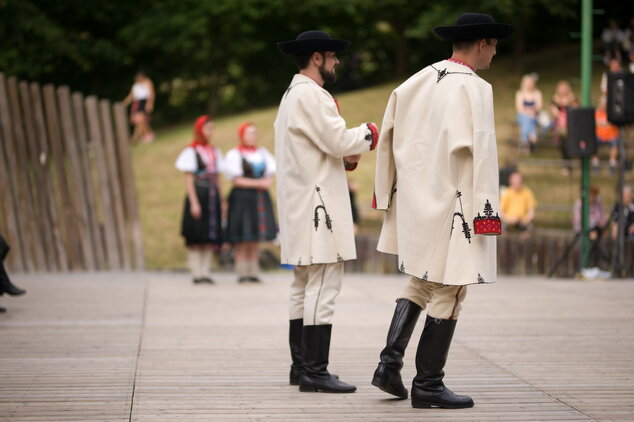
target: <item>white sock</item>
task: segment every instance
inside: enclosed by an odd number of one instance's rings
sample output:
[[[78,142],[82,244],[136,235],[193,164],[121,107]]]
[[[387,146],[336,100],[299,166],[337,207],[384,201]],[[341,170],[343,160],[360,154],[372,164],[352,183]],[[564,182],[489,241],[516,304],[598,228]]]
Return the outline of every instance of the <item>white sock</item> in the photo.
[[[188,248],[188,264],[192,277],[196,279],[201,277],[200,267],[201,255],[201,251],[197,248]]]

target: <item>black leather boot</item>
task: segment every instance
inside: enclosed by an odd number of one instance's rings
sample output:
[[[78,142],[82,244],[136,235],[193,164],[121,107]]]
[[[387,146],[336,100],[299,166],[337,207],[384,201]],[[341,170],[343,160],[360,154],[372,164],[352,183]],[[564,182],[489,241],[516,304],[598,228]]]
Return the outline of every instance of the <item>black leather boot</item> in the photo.
[[[13,285],[8,276],[4,267],[3,263],[0,262],[0,292],[10,294],[8,295],[17,296],[26,293],[26,291],[17,287]]]
[[[289,381],[290,385],[299,385],[299,376],[302,369],[301,356],[302,346],[301,348],[302,341],[303,319],[290,320],[289,329],[289,343],[292,362],[290,370]]]
[[[302,362],[303,368],[299,378],[299,390],[303,392],[312,392],[351,393],[356,391],[356,387],[343,382],[328,372],[327,368],[329,361],[329,353],[332,325],[310,325],[303,327],[302,338]]]
[[[372,379],[372,385],[373,385],[388,393],[403,399],[407,399],[408,395],[408,390],[404,387],[400,373],[403,363],[403,357],[411,336],[421,312],[422,308],[413,302],[406,299],[402,298],[395,301],[397,303],[387,336],[386,346],[382,351],[380,355],[380,361]]]
[[[411,395],[413,408],[429,408],[433,406],[455,409],[472,407],[474,404],[472,399],[467,396],[456,395],[443,384],[444,369],[457,320],[440,319],[427,316],[424,329],[420,339],[416,356],[416,364],[417,374],[413,381]]]
[[[5,293],[15,296],[24,294],[26,291],[17,287],[12,284],[4,267],[3,262],[7,255],[10,249],[10,247],[2,236],[0,236],[0,294]]]

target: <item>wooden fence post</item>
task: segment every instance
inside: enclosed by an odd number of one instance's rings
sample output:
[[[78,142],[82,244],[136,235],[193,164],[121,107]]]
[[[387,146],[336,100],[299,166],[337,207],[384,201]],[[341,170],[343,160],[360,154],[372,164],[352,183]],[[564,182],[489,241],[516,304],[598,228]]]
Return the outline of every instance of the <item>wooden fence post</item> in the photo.
[[[48,229],[53,239],[53,246],[50,253],[56,256],[56,269],[67,270],[67,252],[64,246],[60,229],[60,217],[58,212],[57,199],[55,195],[51,153],[48,138],[41,88],[38,83],[31,83],[31,93],[33,108],[33,114],[40,151],[38,159],[41,166],[42,166],[43,184],[41,188],[43,196],[43,202],[47,209],[48,221],[50,225]]]
[[[113,199],[114,211],[118,241],[121,254],[123,269],[127,270],[131,270],[131,264],[129,242],[126,230],[126,226],[123,207],[124,199],[122,192],[122,184],[115,144],[115,139],[111,113],[111,108],[108,100],[101,100],[99,103],[102,128],[102,139],[104,147],[105,158],[109,176],[111,193]]]
[[[75,222],[77,218],[76,212],[72,205],[71,195],[66,174],[65,154],[60,127],[55,94],[55,88],[50,84],[43,87],[43,95],[48,132],[51,149],[51,154],[53,159],[57,177],[57,184],[60,202],[60,226],[69,259],[70,267],[75,268],[80,267],[81,255],[79,237],[75,228]]]
[[[110,186],[111,181],[108,176],[108,171],[101,133],[101,125],[96,97],[89,95],[85,100],[87,118],[91,144],[94,146],[95,156],[101,201],[104,224],[103,228],[106,246],[105,255],[110,269],[122,269],[121,261],[116,220]]]
[[[9,113],[9,107],[4,74],[0,73],[0,196],[2,199],[1,204],[6,221],[6,227],[2,233],[13,249],[8,258],[11,268],[19,271],[23,271],[29,268],[26,261],[25,250],[19,230],[21,223],[21,217],[17,203],[18,201],[18,176],[12,171],[14,159],[11,154],[13,142],[13,138]]]
[[[136,270],[140,270],[144,269],[145,265],[141,227],[139,219],[138,207],[134,172],[131,157],[131,152],[129,146],[130,138],[129,134],[128,119],[123,104],[116,102],[113,106],[113,113],[115,125],[115,130],[117,143],[118,159],[121,171],[122,187],[124,194],[127,226],[132,238],[132,244],[134,252],[134,261]]]
[[[94,253],[96,269],[107,269],[107,258],[105,254],[105,243],[104,236],[97,217],[98,207],[97,198],[95,191],[93,173],[91,166],[91,155],[94,155],[94,148],[91,148],[91,143],[87,128],[84,100],[82,93],[73,93],[72,98],[72,105],[74,112],[76,132],[77,134],[79,162],[84,179],[85,196],[88,204],[87,208],[88,228]]]
[[[79,235],[79,243],[83,258],[82,263],[82,268],[95,271],[96,267],[95,256],[89,227],[88,210],[90,204],[87,199],[85,184],[90,181],[90,174],[84,174],[82,171],[81,161],[79,153],[78,140],[73,119],[73,114],[71,104],[70,91],[68,87],[63,86],[57,89],[57,95],[64,142],[72,176],[69,183],[72,187],[72,193],[73,205],[75,209],[77,234]]]
[[[32,272],[45,267],[45,262],[43,246],[37,229],[36,218],[32,205],[35,201],[33,187],[29,180],[27,166],[27,160],[25,144],[25,136],[23,128],[23,122],[16,79],[12,77],[7,80],[10,114],[13,121],[13,143],[9,142],[7,145],[8,149],[7,153],[12,174],[16,178],[18,185],[18,195],[17,204],[21,218],[20,233],[24,241],[24,251],[26,255],[27,269]]]

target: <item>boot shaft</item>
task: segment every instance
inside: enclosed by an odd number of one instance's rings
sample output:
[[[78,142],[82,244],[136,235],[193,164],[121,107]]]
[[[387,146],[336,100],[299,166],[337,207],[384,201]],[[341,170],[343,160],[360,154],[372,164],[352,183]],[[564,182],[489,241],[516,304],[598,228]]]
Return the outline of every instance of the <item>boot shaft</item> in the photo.
[[[307,325],[303,326],[302,337],[302,351],[301,351],[303,370],[307,375],[324,376],[328,375],[327,367],[329,362],[329,353],[332,327],[329,323],[328,325]]]
[[[428,315],[426,319],[425,326],[420,339],[416,355],[416,364],[417,374],[414,380],[414,387],[423,388],[430,388],[443,385],[442,380],[444,376],[443,369],[446,363],[457,320],[433,318]]]
[[[397,303],[387,336],[386,342],[386,346],[381,353],[381,362],[395,369],[401,369],[403,364],[402,360],[406,349],[421,312],[422,308],[413,302],[407,299],[402,298],[395,301]]]
[[[294,366],[301,366],[302,337],[303,325],[303,319],[295,319],[289,321],[289,343],[292,361]]]

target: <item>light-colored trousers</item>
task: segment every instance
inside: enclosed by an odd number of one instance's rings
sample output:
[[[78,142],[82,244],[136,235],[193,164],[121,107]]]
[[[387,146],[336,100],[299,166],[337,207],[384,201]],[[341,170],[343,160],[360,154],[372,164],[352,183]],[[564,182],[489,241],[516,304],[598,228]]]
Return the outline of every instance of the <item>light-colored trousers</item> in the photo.
[[[290,320],[304,318],[304,325],[325,325],[330,324],[335,308],[335,300],[341,290],[344,268],[343,262],[339,263],[317,264],[306,266],[295,266],[294,271],[294,279],[290,287]]]
[[[433,318],[444,319],[457,319],[462,307],[462,303],[465,298],[467,290],[467,286],[451,286],[424,280],[415,277],[411,277],[400,298],[405,298],[417,304],[423,309],[428,308],[427,315]]]

